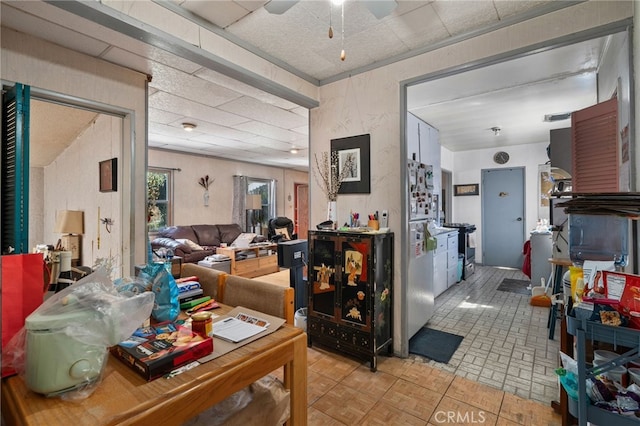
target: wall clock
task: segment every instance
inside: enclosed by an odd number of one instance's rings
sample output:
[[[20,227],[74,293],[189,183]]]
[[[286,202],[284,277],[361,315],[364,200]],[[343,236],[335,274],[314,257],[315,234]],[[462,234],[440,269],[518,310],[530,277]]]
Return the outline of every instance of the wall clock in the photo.
[[[508,162],[510,157],[508,153],[503,151],[498,151],[500,152],[495,153],[493,159],[495,163],[500,164],[504,164]]]

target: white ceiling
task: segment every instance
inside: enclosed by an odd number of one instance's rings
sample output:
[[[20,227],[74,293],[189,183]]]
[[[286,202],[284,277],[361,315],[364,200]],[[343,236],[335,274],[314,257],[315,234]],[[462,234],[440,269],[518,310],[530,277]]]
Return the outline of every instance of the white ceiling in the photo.
[[[188,152],[304,170],[308,170],[308,110],[304,108],[175,55],[169,47],[162,49],[89,21],[51,4],[38,1],[1,1],[0,6],[2,26],[38,36],[81,52],[151,75],[149,106],[149,147]],[[264,8],[266,1],[158,1],[161,5],[210,27],[311,81],[320,84],[429,50],[474,34],[521,20],[564,6],[565,2],[537,1],[399,1],[393,12],[378,20],[360,1],[349,1],[345,7],[344,43],[346,61],[340,60],[342,26],[339,9],[334,6],[331,20],[334,31],[333,39],[328,39],[329,15],[328,1],[299,1],[282,15],[269,14]],[[424,83],[408,89],[409,110],[439,129],[442,144],[453,151],[548,140],[549,124],[541,124],[540,115],[569,111],[594,103],[595,72],[605,39],[531,56],[482,69]],[[33,111],[32,125],[45,127],[46,140],[31,139],[37,150],[59,150],[61,142],[52,140],[53,129],[71,120],[53,120],[48,112]],[[199,126],[188,134],[181,126],[186,121]],[[497,139],[487,128],[501,126],[502,134]],[[289,153],[290,148],[298,148],[298,154]],[[567,123],[555,123],[555,127],[566,127]],[[86,116],[79,121],[88,123]]]

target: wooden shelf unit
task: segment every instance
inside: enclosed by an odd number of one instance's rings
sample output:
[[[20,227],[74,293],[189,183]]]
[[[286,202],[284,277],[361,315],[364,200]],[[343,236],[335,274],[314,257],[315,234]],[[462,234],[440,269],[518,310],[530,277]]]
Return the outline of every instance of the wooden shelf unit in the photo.
[[[253,246],[248,248],[226,247],[217,247],[216,253],[228,256],[231,259],[230,270],[231,275],[233,275],[251,278],[273,273],[278,272],[279,268],[277,260],[277,244]],[[250,257],[236,260],[237,254],[246,254]]]

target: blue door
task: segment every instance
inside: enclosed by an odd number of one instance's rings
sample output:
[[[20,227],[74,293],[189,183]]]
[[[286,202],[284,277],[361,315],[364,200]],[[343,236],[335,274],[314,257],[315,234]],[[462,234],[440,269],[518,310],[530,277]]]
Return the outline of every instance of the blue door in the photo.
[[[521,268],[523,260],[522,249],[524,244],[525,226],[525,218],[524,214],[525,202],[524,168],[503,168],[499,169],[482,169],[482,261],[484,265]]]

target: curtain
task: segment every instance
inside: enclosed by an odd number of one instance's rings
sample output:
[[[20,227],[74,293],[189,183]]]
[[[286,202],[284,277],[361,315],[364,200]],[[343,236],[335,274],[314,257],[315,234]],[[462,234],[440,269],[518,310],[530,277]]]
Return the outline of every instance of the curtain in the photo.
[[[247,177],[234,175],[233,180],[233,189],[232,212],[232,222],[238,224],[247,232],[246,225],[247,227],[245,203],[247,191]]]

